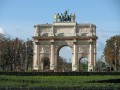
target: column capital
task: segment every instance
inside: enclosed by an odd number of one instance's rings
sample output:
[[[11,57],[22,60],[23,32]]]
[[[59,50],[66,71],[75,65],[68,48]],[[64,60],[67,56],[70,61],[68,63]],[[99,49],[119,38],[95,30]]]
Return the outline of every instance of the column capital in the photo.
[[[93,42],[93,40],[91,39],[87,41],[92,44]]]
[[[73,41],[73,44],[77,44],[77,40],[75,38]]]
[[[38,41],[36,41],[35,44],[38,45],[41,43]]]
[[[50,40],[50,43],[53,44],[54,44],[54,40]]]

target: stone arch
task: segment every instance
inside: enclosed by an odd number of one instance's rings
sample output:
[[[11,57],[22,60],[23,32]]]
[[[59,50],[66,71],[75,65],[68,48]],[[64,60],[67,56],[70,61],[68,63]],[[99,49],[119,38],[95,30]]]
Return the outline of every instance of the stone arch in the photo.
[[[87,57],[89,62],[88,65],[88,71],[94,70],[96,58],[96,42],[97,38],[96,33],[96,26],[93,24],[79,24],[75,22],[56,22],[52,24],[39,24],[34,26],[35,28],[35,33],[33,37],[34,47],[33,65],[33,70],[38,70],[43,69],[43,63],[41,62],[45,61],[41,59],[44,57],[49,57],[50,66],[50,70],[52,70],[56,71],[57,69],[57,60],[59,56],[58,53],[61,48],[65,46],[68,46],[72,48],[72,71],[79,71],[79,60],[80,58],[85,56]],[[44,33],[48,33],[44,35],[44,37],[41,35]],[[91,31],[94,27],[94,31],[92,33]],[[87,34],[83,35],[81,35],[85,33]],[[39,67],[40,65],[40,69]]]
[[[73,53],[73,40],[72,42],[70,41],[64,40],[66,41],[60,41],[60,44],[55,45],[58,47],[56,47],[56,51],[54,52],[58,53],[62,47],[63,47],[67,46],[71,48],[71,49]]]
[[[72,51],[73,49],[72,45],[65,44],[67,45],[60,45],[57,49],[57,54],[60,50],[60,49],[66,46],[70,47]]]

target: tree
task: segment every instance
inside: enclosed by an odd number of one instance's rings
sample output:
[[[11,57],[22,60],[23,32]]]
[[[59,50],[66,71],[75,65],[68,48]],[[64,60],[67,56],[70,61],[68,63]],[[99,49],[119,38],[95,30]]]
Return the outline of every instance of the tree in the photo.
[[[33,56],[33,41],[28,39],[27,40],[25,43],[26,47],[26,60],[25,58],[26,62],[25,60],[26,66],[26,70],[30,69],[28,68],[32,69]]]
[[[5,38],[5,36],[4,35],[0,35],[0,66],[3,71],[4,71],[6,66],[7,66],[8,63],[9,65],[9,59],[8,54],[10,54],[9,51],[9,47],[8,49],[10,39],[9,38]]]
[[[106,41],[106,45],[104,49],[104,54],[106,62],[108,62],[110,66],[111,69],[113,66],[115,71],[119,69],[117,68],[120,67],[120,58],[119,60],[120,56],[119,58],[120,54],[120,35],[117,35],[112,37]]]
[[[0,67],[3,71],[8,70],[14,71],[18,70],[16,71],[21,70],[28,70],[29,65],[31,68],[32,66],[33,50],[33,45],[32,41],[28,39],[25,43],[23,40],[22,40],[18,38],[12,39],[4,37],[6,36],[0,35]]]
[[[67,62],[67,60],[60,56],[59,55],[58,64],[58,71],[71,71],[71,67],[73,65],[69,62]]]
[[[11,64],[11,70],[21,70],[22,68],[21,69],[22,65],[21,67],[22,64],[25,60],[25,45],[23,44],[23,40],[18,39],[20,38],[16,38],[10,41],[10,45],[9,46],[10,48],[9,52],[10,50],[10,55],[9,56]]]
[[[98,71],[108,71],[107,68],[106,62],[103,60],[103,55],[99,58],[98,59],[96,62],[95,70]]]

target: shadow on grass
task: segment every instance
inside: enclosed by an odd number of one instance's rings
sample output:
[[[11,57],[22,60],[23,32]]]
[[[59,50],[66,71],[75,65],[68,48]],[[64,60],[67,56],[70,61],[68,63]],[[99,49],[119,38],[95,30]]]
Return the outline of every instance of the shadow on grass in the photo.
[[[104,80],[92,81],[91,81],[87,83],[120,83],[120,79],[110,79],[108,80]]]

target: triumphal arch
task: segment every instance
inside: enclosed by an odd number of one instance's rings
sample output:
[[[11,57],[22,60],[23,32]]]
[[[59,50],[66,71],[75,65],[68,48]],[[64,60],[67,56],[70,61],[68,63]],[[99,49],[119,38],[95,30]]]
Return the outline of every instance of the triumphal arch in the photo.
[[[33,39],[34,47],[33,65],[33,70],[41,70],[41,71],[45,69],[46,64],[48,64],[48,67],[50,70],[57,71],[58,69],[57,65],[58,67],[59,50],[64,46],[69,46],[72,50],[72,71],[79,71],[80,59],[84,57],[86,57],[88,60],[88,71],[94,71],[94,69],[96,61],[96,42],[97,38],[96,33],[96,27],[94,24],[88,23],[82,23],[80,24],[75,21],[76,17],[75,13],[68,15],[68,13],[66,10],[65,13],[61,14],[55,14],[54,19],[54,23],[52,24],[39,24],[34,26],[35,28]]]

